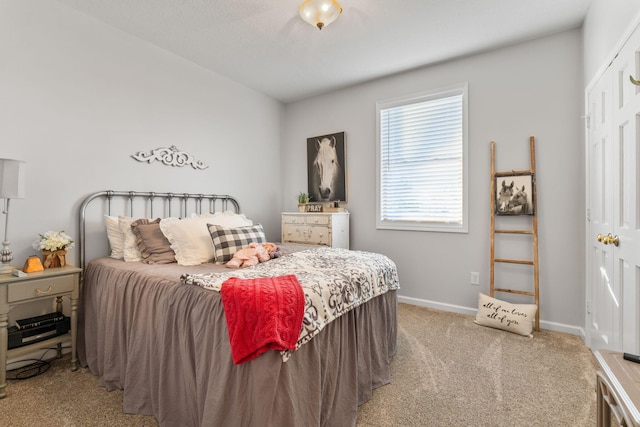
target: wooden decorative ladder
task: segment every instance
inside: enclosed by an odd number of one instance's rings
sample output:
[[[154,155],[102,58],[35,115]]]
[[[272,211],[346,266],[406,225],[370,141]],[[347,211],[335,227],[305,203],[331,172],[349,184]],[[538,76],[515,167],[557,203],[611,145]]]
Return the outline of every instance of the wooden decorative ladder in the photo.
[[[539,292],[539,271],[538,248],[537,213],[537,203],[535,179],[536,175],[535,164],[535,139],[531,135],[530,143],[531,168],[528,170],[514,170],[506,172],[496,172],[495,167],[495,141],[491,141],[491,254],[490,277],[490,296],[494,297],[495,292],[510,293],[531,296],[535,298],[535,303],[537,307],[534,328],[539,332],[540,315]],[[505,177],[517,175],[528,175],[531,174],[533,186],[530,190],[532,194],[533,214],[531,217],[531,229],[518,229],[514,230],[500,229],[495,228],[497,209],[496,197],[497,191],[497,187],[496,180],[501,177]],[[496,263],[507,263],[529,265],[533,266],[534,282],[534,291],[527,291],[495,287],[494,275]],[[496,234],[531,235],[533,246],[533,260],[508,259],[495,257],[495,240]]]

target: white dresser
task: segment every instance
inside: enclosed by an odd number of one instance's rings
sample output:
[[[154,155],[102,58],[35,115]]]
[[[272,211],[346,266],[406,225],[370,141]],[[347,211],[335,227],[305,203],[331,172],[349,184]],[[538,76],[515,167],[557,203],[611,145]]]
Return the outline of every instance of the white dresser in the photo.
[[[282,243],[298,243],[316,245],[322,245],[332,247],[349,249],[349,212],[327,213],[309,213],[285,212],[281,214],[282,230]]]

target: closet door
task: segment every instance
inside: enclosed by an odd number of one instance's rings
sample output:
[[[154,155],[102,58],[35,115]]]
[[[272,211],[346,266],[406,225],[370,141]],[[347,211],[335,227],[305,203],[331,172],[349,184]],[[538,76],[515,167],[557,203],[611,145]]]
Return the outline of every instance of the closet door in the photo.
[[[588,219],[589,229],[587,238],[588,246],[587,278],[589,283],[587,291],[587,338],[589,346],[593,349],[604,348],[616,348],[620,347],[620,332],[621,313],[619,308],[620,290],[613,279],[613,246],[604,244],[601,236],[606,236],[613,231],[613,207],[614,203],[612,162],[613,158],[613,80],[610,66],[588,94],[589,117],[588,126],[589,137],[588,150]]]
[[[640,143],[640,85],[633,84],[632,79],[640,79],[640,26],[631,36],[612,65],[614,76],[614,148],[613,157],[614,187],[613,236],[618,238],[618,246],[614,246],[614,278],[621,286],[622,331],[622,345],[619,350],[636,354],[640,353],[640,207],[639,189],[638,182],[640,178],[640,151],[637,147]]]
[[[640,202],[638,182],[640,178],[640,88],[631,82],[630,76],[640,80],[640,29],[636,29],[605,73],[587,96],[589,109],[588,178],[588,237],[587,341],[592,349],[604,348],[640,354]]]

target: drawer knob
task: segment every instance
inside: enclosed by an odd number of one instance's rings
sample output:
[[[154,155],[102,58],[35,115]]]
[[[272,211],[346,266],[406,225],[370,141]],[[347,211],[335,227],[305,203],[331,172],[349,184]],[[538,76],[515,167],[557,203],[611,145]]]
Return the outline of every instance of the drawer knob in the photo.
[[[52,291],[52,287],[50,285],[47,290],[42,290],[38,288],[35,290],[38,295],[45,295],[51,292]]]

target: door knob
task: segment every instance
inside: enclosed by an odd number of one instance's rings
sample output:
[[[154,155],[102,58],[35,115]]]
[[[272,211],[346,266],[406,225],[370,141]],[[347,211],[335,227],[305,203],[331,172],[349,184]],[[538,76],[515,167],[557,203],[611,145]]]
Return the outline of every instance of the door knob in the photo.
[[[595,237],[597,237],[597,241],[599,242],[603,242],[604,238],[605,237],[601,234],[599,234]]]
[[[629,76],[631,83],[633,83],[635,85],[640,86],[640,80],[635,79],[632,75]]]
[[[608,235],[603,238],[605,244],[612,244],[617,247],[619,244],[619,240],[618,236],[613,236],[609,233]]]

